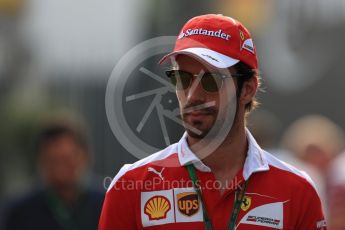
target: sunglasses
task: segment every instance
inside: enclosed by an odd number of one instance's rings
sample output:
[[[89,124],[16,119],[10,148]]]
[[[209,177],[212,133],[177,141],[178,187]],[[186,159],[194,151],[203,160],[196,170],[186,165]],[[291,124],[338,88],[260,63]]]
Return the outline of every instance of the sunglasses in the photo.
[[[239,75],[239,74],[234,75],[232,74],[229,76],[220,73],[210,72],[206,72],[201,76],[200,83],[203,89],[207,92],[213,93],[214,92],[218,92],[221,88],[225,79],[231,77],[235,77]],[[165,72],[167,73],[166,74],[169,78],[171,82],[176,88],[178,90],[184,90],[188,89],[191,85],[194,77],[199,77],[199,74],[192,74],[192,73],[181,70],[169,70]]]

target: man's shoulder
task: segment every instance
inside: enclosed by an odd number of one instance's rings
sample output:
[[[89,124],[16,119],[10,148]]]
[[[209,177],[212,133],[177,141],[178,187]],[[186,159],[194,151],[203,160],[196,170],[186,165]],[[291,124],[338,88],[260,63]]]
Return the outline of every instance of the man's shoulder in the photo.
[[[37,215],[37,213],[47,211],[47,208],[44,197],[44,191],[40,189],[38,190],[33,190],[18,197],[12,199],[5,204],[4,207],[5,224],[10,224],[10,222],[16,221],[20,220],[25,216],[29,217]]]
[[[316,190],[316,188],[315,184],[311,178],[305,171],[301,170],[290,164],[280,159],[272,154],[268,152],[263,150],[263,153],[265,157],[270,168],[270,172],[276,179],[285,183],[290,186],[296,187],[295,186],[299,187],[301,186]]]
[[[32,190],[27,193],[24,194],[19,197],[17,197],[9,202],[8,205],[9,208],[15,210],[19,210],[28,209],[32,208],[33,205],[36,205],[44,203],[45,199],[44,198],[44,190],[40,188],[41,189],[38,189]]]
[[[179,167],[180,165],[178,158],[178,142],[167,147],[166,148],[135,162],[131,164],[124,164],[114,178],[108,190],[113,187],[116,182],[121,179],[134,180],[139,180],[144,177],[146,172],[149,167]]]

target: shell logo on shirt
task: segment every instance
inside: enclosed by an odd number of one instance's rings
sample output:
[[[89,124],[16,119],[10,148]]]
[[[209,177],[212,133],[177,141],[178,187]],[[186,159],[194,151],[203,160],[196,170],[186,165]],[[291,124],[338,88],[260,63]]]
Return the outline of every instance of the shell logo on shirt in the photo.
[[[162,196],[153,196],[153,197],[149,199],[146,203],[144,207],[144,213],[148,216],[150,220],[156,220],[165,219],[168,211],[171,209],[171,205],[169,201],[166,197]]]
[[[185,192],[177,194],[178,210],[183,214],[187,216],[191,216],[197,213],[199,209],[199,202],[197,194],[194,192]]]

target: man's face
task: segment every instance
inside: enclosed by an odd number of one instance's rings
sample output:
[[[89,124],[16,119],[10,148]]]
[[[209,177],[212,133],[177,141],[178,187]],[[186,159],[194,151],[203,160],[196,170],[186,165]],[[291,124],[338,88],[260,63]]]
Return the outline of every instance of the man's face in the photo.
[[[203,88],[197,75],[202,76],[202,73],[209,72],[215,72],[219,73],[219,70],[205,65],[186,55],[179,55],[176,60],[179,69],[193,74],[194,75],[192,83],[189,88],[182,90],[176,90],[177,97],[179,102],[183,123],[188,135],[194,138],[200,139],[205,137],[214,126],[216,132],[222,124],[223,125],[226,118],[225,114],[225,110],[229,108],[231,94],[235,95],[235,89],[231,83],[232,79],[230,78],[224,78],[222,86],[217,92],[208,92]],[[228,75],[235,70],[230,68]],[[232,90],[232,94],[228,92]],[[219,103],[221,99],[223,103]],[[235,108],[230,108],[231,109],[237,109]]]
[[[87,163],[87,154],[83,148],[78,144],[72,136],[68,135],[63,135],[48,141],[41,149],[41,165],[46,182],[54,187],[59,188],[74,186],[78,184],[80,179],[85,171]]]

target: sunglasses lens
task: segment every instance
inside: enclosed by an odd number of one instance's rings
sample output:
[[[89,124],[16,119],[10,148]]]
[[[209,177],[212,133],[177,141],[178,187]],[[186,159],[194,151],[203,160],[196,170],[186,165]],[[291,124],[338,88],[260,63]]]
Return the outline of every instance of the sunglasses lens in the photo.
[[[189,87],[192,80],[192,75],[189,73],[183,71],[177,70],[166,71],[167,76],[170,78],[172,84],[175,85],[177,90],[184,90],[188,88]]]
[[[177,90],[185,90],[189,88],[193,79],[193,75],[190,73],[184,71],[178,70],[171,70],[166,72],[167,75],[170,79],[172,84],[175,85]],[[216,73],[210,73],[206,72],[208,73],[204,73],[201,79],[201,84],[204,90],[208,92],[218,92],[222,85],[222,80],[223,82],[222,76]]]
[[[202,87],[207,91],[210,92],[216,92],[221,88],[222,82],[222,77],[217,74],[213,73],[205,73],[201,80]]]

